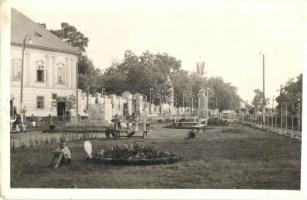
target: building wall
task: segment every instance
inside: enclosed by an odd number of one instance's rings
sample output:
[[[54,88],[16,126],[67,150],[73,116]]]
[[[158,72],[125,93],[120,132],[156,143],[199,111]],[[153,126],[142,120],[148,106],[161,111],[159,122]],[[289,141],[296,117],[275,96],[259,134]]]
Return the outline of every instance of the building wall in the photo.
[[[77,78],[77,55],[73,54],[65,53],[54,51],[44,50],[27,47],[24,55],[24,80],[23,103],[26,108],[26,115],[45,116],[50,115],[48,114],[56,115],[56,109],[52,105],[52,93],[56,93],[58,96],[67,97],[70,95],[76,96]],[[13,80],[14,70],[13,60],[18,60],[21,64],[22,52],[22,47],[13,45],[11,47],[11,86],[11,98],[19,114],[20,108],[20,90],[21,84],[20,80]],[[37,72],[38,62],[43,63],[44,69],[44,82],[37,82]],[[58,68],[60,65],[64,66],[64,74],[63,72],[64,82],[63,84],[59,84],[58,79]],[[44,96],[44,109],[37,109],[37,104],[36,97],[39,96]]]
[[[52,101],[54,101],[54,99],[52,99],[52,93],[57,93],[58,96],[67,97],[71,95],[75,95],[75,91],[70,89],[62,89],[42,88],[26,87],[24,88],[23,97],[23,104],[26,110],[26,116],[31,116],[32,114],[35,116],[48,116],[50,113],[53,117],[57,115],[57,111],[56,106],[52,106]],[[17,109],[18,114],[19,113],[20,103],[20,87],[17,87],[11,86],[11,98],[12,98]],[[43,109],[39,108],[37,108],[37,96],[43,96],[44,98],[44,107]]]

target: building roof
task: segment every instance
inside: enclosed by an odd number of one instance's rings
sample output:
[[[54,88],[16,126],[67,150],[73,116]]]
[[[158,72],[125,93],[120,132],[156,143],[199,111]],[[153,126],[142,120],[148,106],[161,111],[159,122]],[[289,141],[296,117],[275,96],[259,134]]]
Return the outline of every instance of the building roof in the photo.
[[[29,18],[24,15],[20,12],[13,8],[11,10],[11,44],[18,45],[22,45],[24,37],[27,35],[31,35],[32,36],[31,40],[31,44],[27,44],[27,46],[48,50],[51,50],[63,52],[76,54],[80,54],[80,51],[78,47],[73,47],[63,41],[49,31],[33,21]],[[39,34],[41,37],[32,37]]]

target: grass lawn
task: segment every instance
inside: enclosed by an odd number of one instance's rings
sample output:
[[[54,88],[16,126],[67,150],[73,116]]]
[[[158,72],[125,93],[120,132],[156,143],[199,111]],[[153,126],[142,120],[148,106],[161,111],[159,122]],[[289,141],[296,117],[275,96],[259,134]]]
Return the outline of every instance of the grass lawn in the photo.
[[[200,134],[194,139],[185,139],[188,130],[180,129],[169,129],[161,128],[161,125],[155,125],[146,142],[157,145],[181,156],[181,160],[175,164],[143,166],[121,166],[97,165],[85,160],[86,155],[83,150],[83,142],[79,141],[67,143],[72,152],[72,165],[66,168],[52,169],[47,168],[53,151],[58,146],[48,145],[41,147],[34,147],[30,149],[18,149],[11,152],[11,187],[20,188],[69,188],[75,185],[79,188],[133,188],[137,189],[146,188],[186,188],[219,189],[300,189],[300,171],[301,143],[295,140],[281,136],[246,127],[242,127],[234,132],[222,132],[221,128],[210,129]],[[102,148],[117,143],[129,143],[136,139],[122,139],[116,140],[92,140],[94,151],[98,151]]]

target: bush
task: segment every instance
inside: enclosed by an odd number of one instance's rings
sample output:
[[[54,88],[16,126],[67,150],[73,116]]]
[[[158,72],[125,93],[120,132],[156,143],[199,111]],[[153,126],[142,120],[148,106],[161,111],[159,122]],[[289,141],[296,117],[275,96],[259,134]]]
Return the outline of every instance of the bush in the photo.
[[[188,138],[195,138],[196,137],[195,133],[191,131],[191,132],[188,133]]]
[[[146,145],[137,143],[131,144],[125,144],[112,146],[102,150],[98,153],[94,153],[93,159],[101,163],[106,164],[151,164],[166,163],[170,163],[178,161],[178,156],[172,153],[167,150],[161,150],[159,147],[147,144]]]
[[[209,118],[208,121],[208,125],[215,126],[223,126],[228,124],[228,123],[227,121],[220,118],[214,117],[216,118]]]
[[[53,130],[57,127],[53,124],[49,125],[49,130]]]

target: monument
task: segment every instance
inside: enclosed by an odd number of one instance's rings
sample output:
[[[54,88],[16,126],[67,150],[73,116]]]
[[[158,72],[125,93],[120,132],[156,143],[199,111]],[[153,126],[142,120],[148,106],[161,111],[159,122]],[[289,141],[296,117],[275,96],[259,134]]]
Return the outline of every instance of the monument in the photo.
[[[205,123],[206,126],[207,124],[209,115],[208,112],[208,98],[209,96],[208,91],[209,90],[204,88],[203,84],[201,84],[201,88],[198,94],[198,106],[197,115],[199,119],[200,123]],[[197,64],[196,62],[197,73],[202,79],[203,73],[204,75],[204,70],[205,62],[198,62]]]
[[[209,115],[208,114],[208,89],[206,92],[206,90],[202,88],[202,90],[201,88],[198,94],[198,110],[197,114],[200,119],[204,119],[208,120]]]
[[[101,125],[105,125],[109,123],[112,118],[112,104],[110,99],[105,97],[103,102],[98,102],[94,104],[89,104],[88,107],[88,119],[90,123],[90,124]]]
[[[166,98],[166,102],[168,105],[168,114],[172,115],[175,114],[174,103],[174,90],[172,82],[169,76],[167,76],[167,80],[165,84]]]

